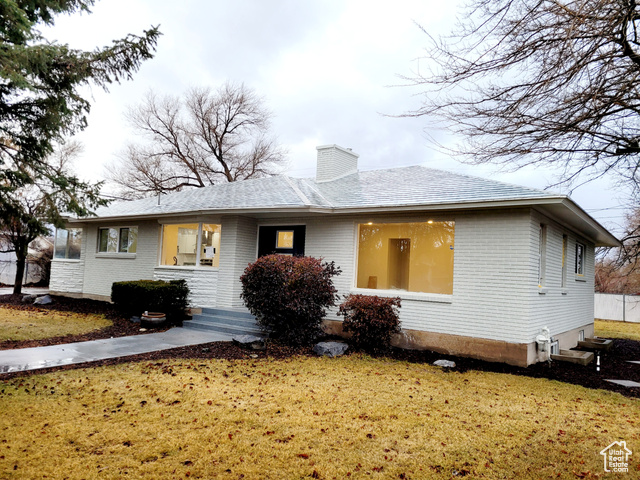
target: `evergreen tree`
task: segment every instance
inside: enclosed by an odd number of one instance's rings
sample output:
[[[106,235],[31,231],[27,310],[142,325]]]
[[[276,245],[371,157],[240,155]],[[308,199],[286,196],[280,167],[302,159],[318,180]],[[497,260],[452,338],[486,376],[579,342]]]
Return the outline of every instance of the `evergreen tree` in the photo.
[[[65,169],[58,168],[48,160],[54,144],[84,128],[90,105],[78,90],[89,83],[106,89],[110,83],[131,79],[143,61],[152,57],[160,34],[156,26],[146,31],[141,36],[129,35],[123,39],[114,41],[112,45],[89,52],[71,48],[67,45],[47,41],[38,30],[38,26],[53,24],[55,15],[88,12],[95,0],[1,0],[0,5],[0,230],[15,229],[17,220],[31,231],[46,232],[46,222],[61,226],[61,211],[80,216],[90,215],[92,209],[105,202],[99,197],[100,184],[84,183]],[[43,204],[32,213],[24,200],[24,188],[29,190],[36,189],[42,194]],[[14,294],[20,293],[21,282],[17,282]]]

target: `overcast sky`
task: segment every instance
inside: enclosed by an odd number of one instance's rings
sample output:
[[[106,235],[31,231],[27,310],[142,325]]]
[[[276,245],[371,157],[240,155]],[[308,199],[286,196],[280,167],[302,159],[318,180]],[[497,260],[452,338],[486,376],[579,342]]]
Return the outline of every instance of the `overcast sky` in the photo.
[[[76,137],[85,145],[84,155],[75,164],[77,172],[86,179],[97,180],[104,178],[105,170],[128,141],[135,139],[124,119],[127,107],[137,104],[149,89],[159,94],[180,94],[193,86],[218,86],[228,80],[245,83],[259,94],[273,113],[272,131],[289,153],[287,174],[298,177],[315,176],[316,146],[330,144],[351,148],[360,155],[359,168],[364,170],[421,164],[434,168],[481,176],[543,189],[554,181],[553,172],[538,170],[499,172],[496,167],[477,167],[464,165],[436,150],[428,141],[424,131],[426,121],[419,118],[396,118],[392,117],[420,106],[419,88],[403,86],[399,75],[410,76],[418,67],[418,60],[427,41],[417,22],[433,35],[449,32],[455,20],[457,0],[398,0],[391,2],[364,0],[103,0],[96,3],[91,14],[58,17],[53,28],[44,30],[46,38],[78,48],[91,49],[109,44],[114,39],[158,25],[162,33],[154,59],[145,62],[132,81],[112,86],[108,93],[94,87],[90,92],[92,106],[88,128]],[[623,200],[605,181],[578,188],[571,197],[604,225],[616,233],[624,212],[619,207]],[[444,132],[431,132],[443,143],[455,141]]]

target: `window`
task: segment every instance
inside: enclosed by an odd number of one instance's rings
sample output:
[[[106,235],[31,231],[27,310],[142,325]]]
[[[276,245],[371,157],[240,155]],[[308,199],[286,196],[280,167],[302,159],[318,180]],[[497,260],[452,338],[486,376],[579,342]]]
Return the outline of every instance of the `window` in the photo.
[[[162,231],[162,242],[161,265],[180,266],[206,266],[219,267],[220,235],[221,229],[220,225],[199,223],[187,224],[164,225]]]
[[[294,244],[294,231],[290,230],[284,231],[279,230],[277,233],[276,244],[276,249],[292,249]]]
[[[567,235],[563,235],[562,242],[562,255],[561,278],[561,286],[562,288],[566,287],[566,274],[567,266],[566,268],[567,263],[566,259],[567,253],[568,238]]]
[[[357,287],[361,288],[447,294],[453,293],[454,221],[430,222],[363,224],[359,224],[357,277]]]
[[[54,248],[54,258],[61,259],[73,259],[75,260],[80,259],[82,238],[82,228],[70,228],[68,229],[57,229],[56,232]]]
[[[585,248],[584,244],[576,243],[575,271],[575,274],[582,276],[584,273]]]
[[[538,273],[538,283],[539,287],[545,286],[546,254],[546,226],[540,223],[539,230],[539,250]]]
[[[98,234],[98,252],[103,253],[136,253],[137,249],[137,227],[124,227],[120,228],[116,227],[110,227],[108,228],[100,228]]]

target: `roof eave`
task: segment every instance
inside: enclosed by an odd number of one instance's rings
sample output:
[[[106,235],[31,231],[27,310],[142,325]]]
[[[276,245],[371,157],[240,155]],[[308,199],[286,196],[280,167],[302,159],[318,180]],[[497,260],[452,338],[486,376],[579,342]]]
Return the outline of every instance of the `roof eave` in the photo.
[[[620,241],[567,196],[560,195],[537,198],[516,198],[510,199],[469,201],[463,202],[405,205],[378,205],[343,207],[331,207],[303,205],[299,206],[268,206],[256,208],[243,207],[220,209],[207,209],[152,213],[136,215],[97,216],[78,219],[74,218],[65,219],[70,223],[126,222],[169,218],[182,216],[241,215],[245,216],[282,214],[289,215],[315,214],[319,215],[336,214],[342,215],[346,214],[407,212],[510,208],[537,207],[574,227],[579,232],[590,240],[597,246],[616,247],[621,246]]]

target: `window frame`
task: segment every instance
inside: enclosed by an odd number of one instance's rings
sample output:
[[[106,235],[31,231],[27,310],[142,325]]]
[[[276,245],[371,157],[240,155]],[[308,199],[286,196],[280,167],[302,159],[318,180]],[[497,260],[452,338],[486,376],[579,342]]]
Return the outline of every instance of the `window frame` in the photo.
[[[295,231],[291,229],[292,230],[288,230],[282,229],[284,230],[277,230],[276,233],[276,244],[275,246],[276,250],[284,250],[282,249],[288,250],[293,249],[295,238]],[[291,245],[280,246],[279,241],[280,243],[280,234],[286,234],[290,233],[291,235]]]
[[[575,263],[574,272],[577,277],[584,277],[585,273],[586,248],[586,244],[581,242],[577,241],[575,251]]]
[[[546,261],[547,239],[547,226],[541,223],[539,226],[539,247],[538,270],[538,287],[542,288],[545,287],[546,279]]]
[[[222,224],[208,221],[195,221],[188,223],[183,222],[177,223],[160,223],[160,246],[157,260],[158,264],[158,268],[167,268],[188,269],[201,268],[206,270],[219,269],[219,266],[213,266],[214,260],[212,259],[211,265],[203,264],[202,260],[208,260],[202,256],[202,238],[204,230],[204,225],[212,225],[220,227],[220,247],[214,247],[214,256],[218,256],[218,263],[220,257]],[[165,227],[171,225],[175,226],[186,225],[197,225],[198,225],[196,236],[196,242],[195,255],[196,253],[195,265],[178,265],[162,264],[165,244]]]
[[[562,260],[561,267],[561,288],[565,289],[567,286],[567,271],[568,257],[567,259],[568,251],[568,235],[564,234],[562,236],[562,257],[561,262]]]
[[[60,261],[66,261],[77,262],[81,260],[82,254],[82,245],[84,230],[82,227],[68,227],[66,228],[57,228],[54,236],[53,255],[53,260]],[[68,234],[70,230],[80,230],[80,248],[79,253],[77,258],[69,258],[70,244],[69,240],[72,236]],[[58,243],[58,232],[65,231],[67,232],[65,243],[65,252],[64,257],[56,256]]]
[[[121,256],[134,256],[137,254],[138,234],[139,229],[138,226],[109,226],[105,227],[98,227],[97,231],[96,246],[96,251],[97,255],[102,256],[116,255]],[[117,235],[115,243],[116,249],[115,251],[109,251],[108,240],[106,250],[101,250],[101,245],[102,231],[109,231],[114,229],[117,233]],[[132,229],[135,229],[136,233],[136,251],[134,252],[129,251],[129,245],[127,246],[127,250],[122,250],[122,236],[123,230],[127,230],[127,237],[128,239]]]
[[[454,216],[444,218],[422,217],[416,217],[415,216],[400,219],[382,218],[354,220],[353,224],[354,228],[353,245],[353,269],[354,273],[350,290],[350,293],[367,295],[390,296],[399,297],[406,300],[431,303],[452,304],[454,292],[448,293],[426,292],[390,289],[372,289],[364,287],[358,287],[358,267],[360,260],[360,250],[359,246],[361,226],[369,226],[375,224],[386,224],[390,225],[397,224],[428,223],[428,224],[449,222],[453,224],[455,229],[456,220]],[[454,259],[452,278],[455,278],[455,254]],[[455,232],[451,249],[455,251]]]

